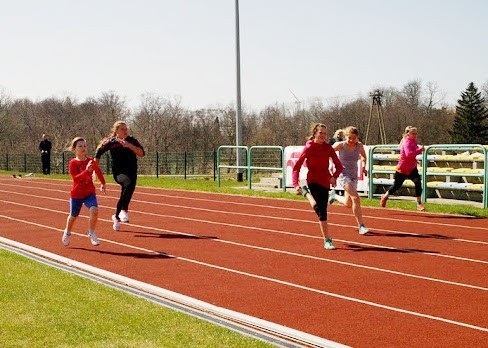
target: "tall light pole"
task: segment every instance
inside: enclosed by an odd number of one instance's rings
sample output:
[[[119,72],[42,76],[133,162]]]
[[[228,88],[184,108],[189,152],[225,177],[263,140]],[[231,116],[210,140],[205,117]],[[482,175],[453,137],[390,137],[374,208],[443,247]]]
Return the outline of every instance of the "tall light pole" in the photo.
[[[240,72],[240,47],[239,24],[239,1],[235,0],[236,36],[236,82],[236,94],[237,92],[236,101],[236,146],[242,146],[242,135],[241,112],[241,95]],[[237,166],[242,166],[242,155],[241,151],[238,147],[236,150],[236,158]],[[242,183],[243,179],[243,171],[239,168],[237,171],[237,181]]]

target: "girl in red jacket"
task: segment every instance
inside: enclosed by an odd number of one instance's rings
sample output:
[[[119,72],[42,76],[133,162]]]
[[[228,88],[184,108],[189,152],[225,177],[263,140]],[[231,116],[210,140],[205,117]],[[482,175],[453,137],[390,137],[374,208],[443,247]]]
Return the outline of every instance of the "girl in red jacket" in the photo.
[[[335,151],[330,144],[327,143],[327,129],[325,125],[320,123],[312,125],[311,134],[298,160],[294,166],[292,174],[293,184],[298,194],[303,194],[309,201],[319,218],[320,227],[324,240],[324,248],[331,250],[335,249],[334,245],[328,231],[327,216],[327,209],[330,186],[335,186],[337,178],[344,169]],[[300,187],[298,182],[300,169],[305,160],[308,169],[307,178],[307,185]],[[332,175],[329,168],[329,160],[331,159],[335,167]]]
[[[403,184],[406,179],[409,179],[413,181],[415,186],[415,192],[417,204],[417,210],[422,211],[426,208],[422,205],[421,197],[422,189],[421,182],[421,178],[417,168],[417,161],[416,156],[420,154],[424,151],[424,146],[419,146],[417,142],[417,128],[408,125],[405,130],[404,136],[400,144],[400,158],[394,176],[394,183],[381,198],[381,206],[385,208],[389,196],[398,190]]]
[[[91,157],[87,157],[87,145],[85,140],[80,137],[75,137],[71,143],[71,148],[75,156],[69,163],[69,172],[74,181],[70,195],[70,213],[67,219],[66,227],[63,234],[62,242],[65,246],[69,245],[72,228],[75,221],[84,203],[90,212],[89,221],[88,237],[93,245],[99,245],[99,241],[95,232],[95,228],[98,218],[98,206],[93,179],[93,173],[94,171],[101,183],[101,190],[105,193],[105,180],[102,172],[99,167]]]

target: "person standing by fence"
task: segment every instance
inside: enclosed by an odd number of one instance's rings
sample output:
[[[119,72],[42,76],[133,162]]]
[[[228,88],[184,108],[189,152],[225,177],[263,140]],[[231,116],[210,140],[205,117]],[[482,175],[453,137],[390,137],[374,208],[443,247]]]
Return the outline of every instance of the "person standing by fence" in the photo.
[[[50,161],[52,144],[48,139],[47,133],[42,135],[42,140],[39,145],[39,149],[41,156],[42,171],[44,175],[50,175]]]
[[[128,214],[130,202],[136,186],[138,165],[137,164],[137,157],[143,157],[145,153],[144,149],[137,139],[128,134],[128,127],[124,121],[116,121],[112,128],[112,133],[107,137],[102,140],[96,151],[95,158],[97,163],[105,152],[110,151],[112,159],[112,173],[115,180],[121,187],[121,194],[116,206],[116,213],[112,216],[113,226],[114,231],[120,231],[120,222],[129,222],[129,218]]]

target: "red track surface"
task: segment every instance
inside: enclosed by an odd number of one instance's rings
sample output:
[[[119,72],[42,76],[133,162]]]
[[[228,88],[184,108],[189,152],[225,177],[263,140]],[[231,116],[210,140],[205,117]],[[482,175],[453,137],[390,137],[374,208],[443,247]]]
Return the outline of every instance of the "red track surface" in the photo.
[[[102,244],[93,248],[86,236],[87,222],[85,207],[76,223],[69,248],[62,245],[61,238],[69,208],[68,201],[71,182],[45,179],[15,179],[0,175],[0,236],[23,243],[144,282],[177,292],[219,306],[260,318],[344,344],[356,347],[366,346],[383,347],[401,346],[416,347],[488,347],[488,220],[363,207],[365,221],[372,231],[368,236],[359,235],[350,209],[335,205],[329,209],[329,227],[338,250],[325,251],[316,218],[306,201],[291,201],[146,188],[138,187],[131,204],[130,224],[123,224],[120,232],[113,232],[110,218],[113,213],[119,191],[117,186],[110,186],[106,195],[99,194],[100,216],[97,232]]]

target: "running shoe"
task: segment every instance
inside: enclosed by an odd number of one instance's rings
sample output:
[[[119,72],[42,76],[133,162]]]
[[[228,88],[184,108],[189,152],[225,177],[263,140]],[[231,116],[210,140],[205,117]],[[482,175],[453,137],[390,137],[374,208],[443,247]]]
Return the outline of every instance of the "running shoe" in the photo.
[[[70,243],[70,239],[71,233],[65,229],[62,237],[62,243],[66,246],[68,246]]]
[[[129,218],[128,211],[126,210],[121,210],[120,214],[119,215],[120,221],[123,222],[129,222]]]
[[[120,219],[119,219],[114,215],[116,214],[112,215],[113,226],[113,230],[115,231],[119,231],[120,229]]]
[[[365,224],[361,224],[359,227],[359,234],[362,235],[363,235],[369,232],[369,229],[365,226],[363,225]]]
[[[336,199],[335,196],[336,195],[335,190],[332,190],[330,191],[329,192],[328,204],[330,205],[333,204]]]
[[[380,203],[382,207],[386,207],[387,201],[387,199],[385,195],[383,195],[382,194]]]
[[[417,204],[417,210],[420,211],[424,211],[425,209],[425,207],[421,204]]]
[[[302,194],[305,198],[306,194],[310,193],[310,191],[308,187],[307,186],[303,186],[302,189]]]
[[[334,250],[336,249],[333,243],[332,239],[328,238],[327,238],[324,243],[324,248],[328,250]]]
[[[89,231],[88,234],[88,238],[89,236],[92,245],[96,246],[100,244],[100,243],[96,234],[95,231]]]

